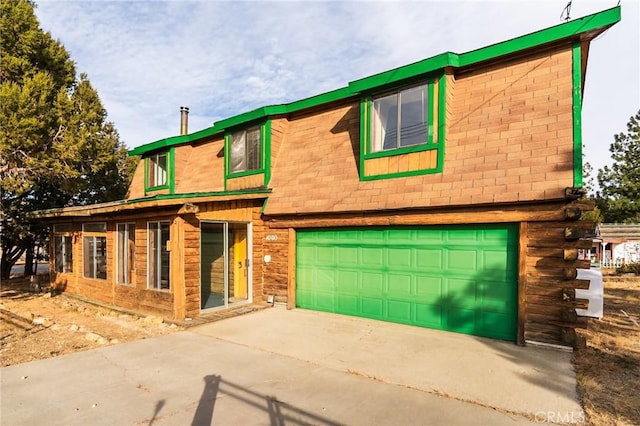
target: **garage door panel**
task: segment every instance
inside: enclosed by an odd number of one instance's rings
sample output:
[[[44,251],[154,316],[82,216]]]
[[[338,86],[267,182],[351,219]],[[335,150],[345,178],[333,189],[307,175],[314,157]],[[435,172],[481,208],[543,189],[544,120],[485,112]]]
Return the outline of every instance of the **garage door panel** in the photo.
[[[515,340],[517,318],[517,225],[476,225],[460,226],[378,228],[358,228],[342,230],[304,230],[297,233],[297,303],[300,307],[347,314],[510,340]]]
[[[446,329],[453,331],[469,334],[473,334],[476,329],[476,311],[471,309],[452,308],[450,307],[445,309],[446,314],[445,317]]]
[[[315,271],[313,278],[315,282],[310,285],[311,289],[318,291],[329,291],[333,290],[337,288],[336,283],[337,283],[336,274],[336,270],[327,270],[319,269]]]
[[[332,265],[336,263],[336,255],[337,247],[331,247],[319,246],[315,248],[315,252],[314,254],[316,259],[319,264],[326,265]]]
[[[343,294],[336,297],[337,304],[337,311],[342,312],[349,315],[358,315],[359,311],[360,311],[359,306],[359,297],[355,295],[347,295]]]
[[[408,323],[412,323],[412,303],[407,301],[387,300],[387,311],[389,320],[396,322]]]
[[[427,276],[416,276],[415,279],[416,284],[415,289],[415,293],[417,297],[421,300],[427,301],[430,303],[434,300],[428,300],[431,298],[435,299],[440,297],[443,293],[442,287],[443,285],[443,280],[441,277]]]
[[[415,310],[416,314],[415,321],[416,325],[432,328],[441,329],[446,328],[442,321],[443,317],[443,307],[439,305],[433,304],[429,304],[415,303]]]
[[[360,249],[362,255],[361,259],[363,265],[378,267],[378,269],[382,269],[385,263],[385,253],[382,247],[364,247]]]
[[[412,290],[412,275],[407,275],[393,274],[391,273],[387,275],[388,277],[388,285],[386,290],[389,297],[394,298],[406,298],[408,299],[413,297],[414,293]]]
[[[496,337],[505,340],[510,340],[511,336],[513,335],[515,326],[512,322],[512,319],[510,315],[491,312],[482,312],[480,316],[479,327],[480,335],[488,337]]]
[[[366,316],[372,318],[378,319],[383,317],[383,310],[384,302],[381,298],[376,298],[362,297],[361,301],[362,305],[362,313]]]
[[[358,257],[359,249],[354,246],[348,246],[346,247],[337,247],[337,259],[339,259],[340,264],[344,265],[348,265],[355,266],[359,265],[359,255]]]
[[[360,286],[363,295],[374,295],[378,297],[382,297],[384,290],[385,279],[383,275],[375,273],[368,273],[364,272],[366,273],[362,273],[362,280]]]
[[[387,265],[391,268],[404,268],[411,267],[411,259],[412,253],[410,248],[387,248]]]
[[[447,263],[446,267],[458,271],[464,271],[473,273],[477,272],[478,268],[476,256],[477,254],[476,250],[468,250],[459,249],[455,250],[447,250],[446,255]]]
[[[439,272],[442,268],[444,263],[443,254],[441,249],[435,248],[431,249],[423,248],[415,248],[414,251],[416,259],[416,267],[421,270],[431,270]]]

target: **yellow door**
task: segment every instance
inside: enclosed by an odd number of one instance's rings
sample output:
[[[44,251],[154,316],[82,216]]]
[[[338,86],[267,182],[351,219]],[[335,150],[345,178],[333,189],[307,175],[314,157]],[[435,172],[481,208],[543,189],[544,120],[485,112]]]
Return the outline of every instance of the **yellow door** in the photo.
[[[233,286],[233,298],[230,297],[230,302],[235,301],[246,300],[247,298],[248,278],[247,257],[247,231],[245,226],[241,227],[234,227],[233,232],[234,273]]]

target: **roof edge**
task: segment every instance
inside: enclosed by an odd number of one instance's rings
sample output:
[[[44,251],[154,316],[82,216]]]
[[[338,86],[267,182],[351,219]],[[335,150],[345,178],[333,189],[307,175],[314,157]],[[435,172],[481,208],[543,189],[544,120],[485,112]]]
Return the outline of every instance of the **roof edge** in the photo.
[[[31,216],[37,218],[58,218],[89,217],[93,215],[111,213],[147,207],[157,207],[162,206],[166,207],[178,205],[193,201],[199,202],[220,201],[226,201],[238,199],[257,199],[266,198],[271,193],[271,189],[265,188],[258,188],[251,190],[202,192],[176,194],[165,194],[126,200],[121,200],[110,202],[84,206],[64,207],[30,212]]]
[[[350,82],[348,86],[285,104],[266,106],[214,122],[213,126],[187,135],[175,136],[142,145],[129,151],[129,156],[140,155],[164,148],[184,144],[206,137],[222,133],[230,128],[254,121],[265,120],[271,116],[291,113],[329,103],[346,99],[391,84],[414,78],[422,74],[435,73],[447,67],[461,68],[562,40],[587,35],[581,41],[589,41],[621,20],[621,7],[617,6],[612,8],[511,39],[460,54],[449,52],[445,52],[420,61]]]

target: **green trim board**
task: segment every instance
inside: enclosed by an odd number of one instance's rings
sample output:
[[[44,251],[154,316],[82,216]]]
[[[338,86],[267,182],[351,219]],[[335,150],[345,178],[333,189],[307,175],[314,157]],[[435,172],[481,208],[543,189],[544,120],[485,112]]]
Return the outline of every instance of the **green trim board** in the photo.
[[[479,225],[337,228],[298,230],[296,234],[296,303],[298,307],[476,335],[511,341],[516,340],[518,301],[518,226],[514,224]]]
[[[175,147],[171,147],[169,151],[169,193],[174,195],[175,191]]]
[[[266,121],[264,127],[262,153],[263,157],[264,171],[264,186],[266,187],[269,185],[271,177],[271,125],[272,121],[270,119]]]
[[[581,120],[582,100],[582,78],[583,74],[582,67],[582,47],[580,41],[573,44],[572,55],[572,65],[573,95],[573,151],[573,186],[579,188],[583,187],[583,168],[582,145],[582,124]]]
[[[348,83],[347,87],[342,88],[286,104],[266,106],[215,122],[213,126],[191,134],[166,138],[140,146],[129,151],[129,155],[141,155],[167,147],[190,143],[209,136],[220,134],[235,126],[244,125],[252,121],[263,120],[271,116],[284,115],[333,102],[345,100],[352,97],[360,97],[366,93],[378,90],[390,84],[400,84],[414,78],[440,71],[446,67],[461,68],[492,60],[563,40],[573,40],[589,41],[621,20],[621,7],[617,6],[603,11],[509,40],[461,54],[447,52],[407,65]]]
[[[439,78],[438,91],[438,141],[437,166],[434,172],[443,172],[444,168],[444,157],[446,142],[446,127],[447,121],[446,114],[447,84],[447,74],[445,73]]]
[[[437,166],[436,168],[428,169],[417,170],[398,172],[385,174],[366,176],[362,176],[360,180],[363,181],[369,181],[395,178],[416,176],[441,173],[441,171]]]
[[[267,188],[260,188],[256,189],[246,190],[222,191],[202,192],[177,194],[160,194],[149,197],[144,197],[127,200],[123,200],[122,204],[131,204],[156,200],[162,200],[198,198],[212,197],[221,196],[219,197],[242,195],[264,194],[266,195],[271,193],[271,190]],[[95,205],[89,207],[95,208],[97,206]]]

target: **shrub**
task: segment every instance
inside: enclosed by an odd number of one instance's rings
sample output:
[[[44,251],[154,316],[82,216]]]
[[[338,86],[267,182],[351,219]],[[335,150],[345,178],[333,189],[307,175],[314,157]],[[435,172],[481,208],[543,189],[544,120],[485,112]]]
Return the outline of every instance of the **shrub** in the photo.
[[[616,268],[616,272],[617,274],[621,274],[632,273],[636,275],[640,275],[640,262],[630,262],[632,263],[628,263],[621,265],[622,266]]]

